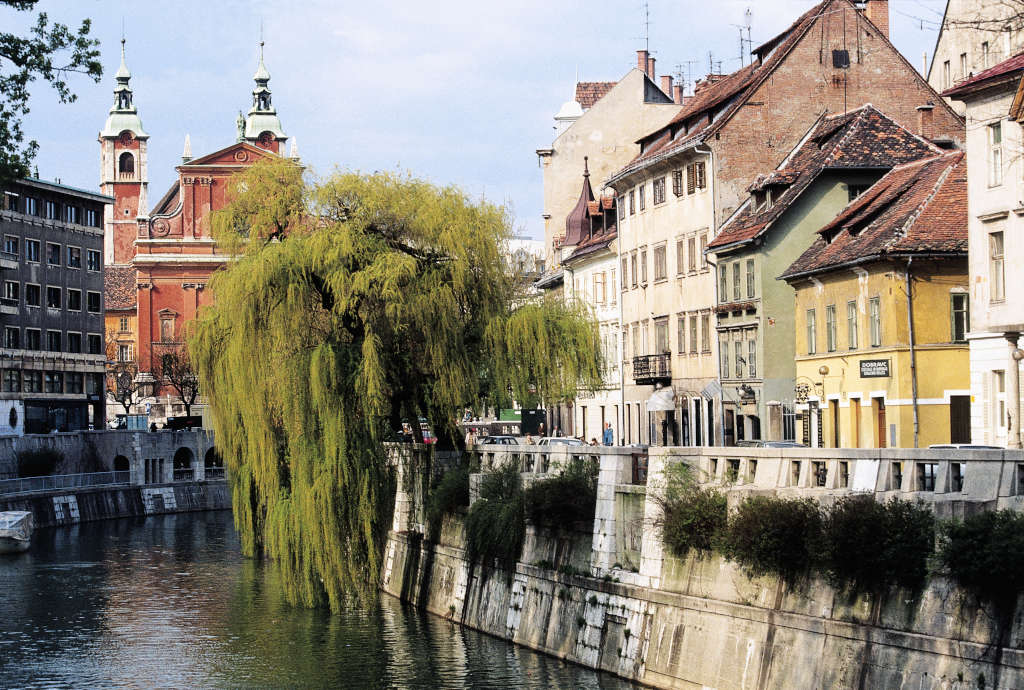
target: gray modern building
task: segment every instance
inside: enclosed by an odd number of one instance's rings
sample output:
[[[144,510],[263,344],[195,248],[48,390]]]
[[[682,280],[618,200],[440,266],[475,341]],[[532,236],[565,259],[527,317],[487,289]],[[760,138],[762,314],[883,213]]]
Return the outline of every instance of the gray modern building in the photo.
[[[0,233],[3,242],[0,257],[0,329],[3,335],[0,362],[0,435],[99,428],[104,424],[104,389],[105,353],[103,286],[103,221],[105,205],[113,203],[113,197],[27,177],[5,186],[0,204]]]

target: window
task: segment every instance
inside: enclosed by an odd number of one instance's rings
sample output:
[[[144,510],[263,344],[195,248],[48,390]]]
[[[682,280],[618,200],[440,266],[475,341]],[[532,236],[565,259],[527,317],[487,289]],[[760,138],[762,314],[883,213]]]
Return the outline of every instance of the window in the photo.
[[[609,272],[609,282],[610,286],[608,292],[611,306],[615,306],[617,300],[616,289],[616,271],[613,267]],[[123,330],[127,330],[127,326],[126,328]]]
[[[677,274],[682,275],[685,270],[685,243],[683,239],[678,239],[676,243],[676,250]]]
[[[719,297],[720,303],[726,303],[728,300],[728,280],[727,275],[728,267],[724,264],[719,264]]]
[[[671,353],[669,339],[669,325],[667,317],[655,321],[655,354]]]
[[[959,79],[965,79],[968,73],[967,58],[967,53],[961,53],[959,57],[959,62],[960,68],[959,75]]]
[[[82,305],[82,301],[81,290],[68,288],[67,307],[69,311],[81,311]]]
[[[67,249],[68,254],[67,259],[67,264],[68,268],[81,269],[81,248],[68,246]]]
[[[1005,300],[1004,248],[1004,235],[1002,231],[997,232],[993,232],[989,234],[990,261],[990,301],[996,302]]]
[[[667,276],[667,266],[666,247],[664,244],[654,248],[653,256],[654,262],[654,277],[655,281],[664,280]]]
[[[850,350],[854,350],[858,348],[859,343],[858,336],[858,321],[857,304],[855,300],[847,302],[848,337],[848,346]]]
[[[50,266],[61,266],[61,247],[59,244],[51,243],[47,243],[46,247],[47,251],[47,264]]]
[[[687,193],[692,194],[698,190],[702,190],[706,188],[705,162],[695,162],[687,166]]]
[[[637,254],[634,250],[631,255],[632,273],[632,287],[637,287],[638,283],[638,273]]]
[[[38,199],[31,197],[25,197],[25,214],[32,216],[39,216],[39,208]]]
[[[683,314],[677,314],[677,352],[683,354],[687,351],[685,346],[686,342],[685,332],[686,330],[686,316]]]
[[[88,374],[86,380],[86,393],[90,395],[102,395],[104,387],[104,374]]]
[[[702,256],[701,267],[702,271],[707,269],[709,265],[706,252],[708,241],[707,232],[701,234],[700,244],[701,258]]]
[[[807,354],[811,355],[816,354],[816,316],[814,308],[806,311],[806,334]]]
[[[674,195],[678,197],[683,195],[683,172],[680,168],[672,172],[672,187]]]
[[[689,315],[689,351],[692,355],[697,353],[697,330],[698,326],[697,321],[697,315]],[[705,338],[707,335],[705,331]]]
[[[593,274],[594,288],[594,297],[597,304],[604,306],[607,300],[606,281],[606,273],[603,272]]]
[[[64,207],[64,220],[69,223],[78,224],[80,220],[80,212],[79,207],[68,205]]]
[[[743,353],[744,345],[741,340],[737,340],[733,343],[735,352],[735,376],[739,379],[745,377],[744,368],[745,358],[744,360]]]
[[[647,275],[647,252],[646,248],[640,251],[640,280],[641,284],[646,285],[648,276]]]
[[[630,189],[629,194],[629,214],[631,215],[635,214],[635,191]]]
[[[622,338],[622,353],[624,362],[629,359],[629,345],[628,330],[628,326],[624,326],[621,334]]]
[[[73,332],[69,332],[67,335],[67,352],[72,353],[82,353],[82,338],[81,333]]]
[[[966,336],[970,328],[968,294],[964,293],[953,293],[951,296],[951,341],[959,343],[966,342]]]
[[[42,392],[42,371],[23,371],[23,392],[30,393],[38,393]]]
[[[59,309],[62,305],[62,289],[58,286],[47,286],[46,291],[46,304],[47,308]]]
[[[101,271],[101,255],[99,250],[87,250],[87,267],[89,271]]]
[[[640,326],[637,322],[632,325],[632,344],[633,354],[635,357],[641,355],[640,330]]]
[[[845,69],[850,67],[850,60],[849,51],[844,49],[832,49],[832,57],[833,67],[839,69]]]
[[[689,260],[688,269],[691,273],[696,271],[696,241],[694,237],[688,238]]]
[[[662,204],[665,200],[665,192],[666,182],[665,177],[654,179],[652,189],[652,200],[655,205]]]
[[[748,259],[746,263],[746,280],[747,298],[754,298],[755,294],[755,284],[754,259]]]
[[[791,403],[782,403],[782,410],[783,440],[795,440],[796,436],[796,413],[795,406]]]
[[[848,202],[852,202],[854,200],[866,191],[869,187],[869,185],[857,185],[851,184],[847,186],[848,198]]]
[[[992,187],[1001,185],[1002,181],[1001,129],[1001,123],[997,122],[988,126],[989,160],[989,178],[988,185]]]
[[[62,333],[58,330],[47,330],[47,351],[52,352],[60,352],[63,350],[62,345]]]
[[[950,61],[946,60],[943,64],[943,88],[946,89],[950,88],[952,86],[951,77]]]
[[[638,195],[639,207],[640,211],[645,211],[645,184],[642,184],[637,187]]]
[[[99,334],[89,333],[91,334],[87,334],[87,340],[88,354],[103,354],[102,339]]]
[[[733,262],[732,266],[733,280],[733,299],[737,301],[741,299],[741,267],[739,262]]]
[[[83,391],[83,386],[84,376],[82,373],[72,372],[67,374],[66,379],[66,393],[71,394],[81,394]]]
[[[134,158],[130,152],[124,152],[119,157],[118,165],[119,173],[130,175],[134,173],[135,166],[134,165]]]
[[[98,219],[98,215],[94,209],[87,208],[84,212],[84,224],[91,227],[99,227]]]
[[[118,347],[117,360],[120,362],[128,362],[132,360],[132,349],[130,344],[119,344]]]
[[[4,347],[10,349],[20,349],[20,330],[18,327],[6,326],[4,330]]]
[[[835,305],[828,305],[826,308],[826,343],[828,352],[835,352],[837,345],[837,333],[836,312]]]
[[[623,277],[622,285],[621,286],[624,292],[627,288],[627,280],[629,275],[628,266],[628,258],[624,256],[621,260],[621,274]]]
[[[13,255],[16,259],[19,255],[19,239],[17,236],[9,235],[5,235],[4,240],[4,253],[6,254]]]
[[[3,294],[5,306],[18,306],[20,302],[20,284],[16,281],[4,281],[4,292]]]
[[[28,306],[39,307],[41,303],[40,300],[40,286],[33,284],[25,284],[25,304]]]
[[[756,338],[756,332],[752,330],[748,332],[747,349],[747,364],[750,378],[757,378],[757,369],[756,364],[757,360],[756,351],[757,347]]]
[[[100,313],[101,309],[101,296],[99,292],[88,291],[87,294],[87,310],[92,313]]]
[[[40,244],[39,240],[27,239],[25,241],[25,255],[26,261],[38,263],[40,260]]]
[[[989,43],[990,42],[986,41],[981,44],[982,62],[982,69],[987,69],[989,66],[990,50]]]
[[[44,218],[51,220],[55,220],[59,218],[59,207],[57,203],[53,201],[48,200],[44,202]]]
[[[722,335],[720,338],[720,361],[721,376],[723,379],[730,378],[729,357],[729,342],[726,336]]]
[[[880,305],[880,297],[874,297],[869,300],[869,311],[871,347],[877,347],[881,346]]]
[[[33,329],[25,328],[25,349],[37,351],[41,349],[41,331],[38,329]]]
[[[20,371],[12,369],[5,369],[3,372],[2,391],[6,393],[11,392],[21,392],[21,375]]]
[[[45,372],[44,379],[45,383],[44,388],[45,393],[64,393],[63,380],[63,374],[60,372],[55,372],[50,371]]]
[[[702,352],[707,353],[711,352],[710,341],[710,314],[706,313],[701,315],[701,348]]]

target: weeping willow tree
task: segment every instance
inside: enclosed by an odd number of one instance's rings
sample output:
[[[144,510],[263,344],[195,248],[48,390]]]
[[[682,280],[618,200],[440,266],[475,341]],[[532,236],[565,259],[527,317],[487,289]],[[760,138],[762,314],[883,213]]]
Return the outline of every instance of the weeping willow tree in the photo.
[[[545,299],[527,300],[503,260],[511,222],[505,208],[470,200],[463,191],[393,174],[336,174],[322,182],[306,183],[296,165],[280,161],[256,166],[232,179],[227,207],[213,216],[213,233],[220,247],[234,253],[234,261],[212,278],[213,305],[202,311],[191,329],[189,348],[212,409],[217,445],[229,468],[236,524],[245,553],[279,560],[294,603],[339,608],[349,596],[374,597],[394,488],[383,445],[406,418],[428,417],[441,444],[457,442],[455,413],[485,394],[495,401],[571,395],[576,387],[593,388],[600,382],[601,358],[596,323],[583,308]]]

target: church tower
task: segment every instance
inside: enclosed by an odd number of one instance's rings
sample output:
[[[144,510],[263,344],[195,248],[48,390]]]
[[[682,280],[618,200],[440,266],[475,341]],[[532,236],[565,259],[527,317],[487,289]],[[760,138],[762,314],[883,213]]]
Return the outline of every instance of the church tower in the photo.
[[[99,138],[101,146],[101,192],[115,198],[115,204],[106,206],[104,224],[105,233],[104,250],[106,264],[129,264],[135,253],[134,243],[138,232],[138,218],[148,216],[147,188],[148,184],[147,134],[143,129],[137,110],[133,103],[133,96],[129,83],[131,76],[125,64],[125,42],[122,38],[121,64],[115,76],[114,102]]]
[[[253,104],[245,118],[239,113],[238,121],[238,139],[271,151],[281,156],[285,155],[285,143],[288,137],[283,131],[280,121],[272,104],[271,92],[268,86],[270,75],[263,62],[263,44],[261,40],[258,67],[254,77],[256,85],[253,91]]]

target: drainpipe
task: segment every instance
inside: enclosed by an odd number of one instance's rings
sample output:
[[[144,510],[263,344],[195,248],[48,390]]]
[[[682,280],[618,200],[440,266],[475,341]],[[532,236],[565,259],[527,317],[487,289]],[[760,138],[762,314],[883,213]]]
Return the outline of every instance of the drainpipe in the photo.
[[[715,182],[716,178],[714,167],[714,157],[712,149],[708,147],[702,150],[698,144],[694,149],[696,153],[708,155],[708,163],[706,177],[710,186],[709,192],[712,200],[712,227],[717,231],[717,203]],[[722,388],[719,401],[719,422],[720,426],[721,446],[725,446],[724,388]],[[715,306],[721,298],[718,294],[718,265],[709,261],[714,267],[713,282],[715,286]],[[715,370],[719,369],[721,360],[721,351],[716,356]],[[721,374],[719,370],[718,382],[721,388]],[[713,311],[713,315],[717,324],[717,312]],[[709,447],[714,445],[713,437],[709,442]],[[717,325],[715,329],[717,337]],[[709,239],[713,238],[713,233]],[[716,337],[716,341],[721,340]]]
[[[905,274],[909,333],[910,364],[911,372],[914,440],[914,448],[919,448],[919,424],[918,391],[915,342],[915,335],[912,300],[912,276],[911,271],[912,257],[907,259],[907,265]]]

